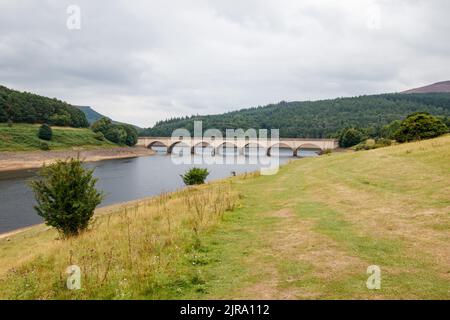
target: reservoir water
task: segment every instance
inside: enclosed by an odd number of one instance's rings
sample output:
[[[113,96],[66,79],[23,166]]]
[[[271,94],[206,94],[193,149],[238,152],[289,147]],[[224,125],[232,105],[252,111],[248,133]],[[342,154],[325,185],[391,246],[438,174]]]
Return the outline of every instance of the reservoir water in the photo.
[[[195,166],[208,168],[210,172],[207,180],[210,181],[230,176],[234,173],[238,174],[257,171],[261,166],[260,164],[203,164],[199,165],[189,164],[175,164],[169,156],[162,153],[153,156],[102,161],[86,164],[87,167],[95,169],[94,174],[98,179],[97,188],[103,191],[106,196],[101,206],[109,205],[155,195],[180,189],[184,186],[180,176],[189,168]],[[37,170],[19,170],[21,171],[0,172],[0,233],[2,233],[40,223],[42,219],[37,215],[33,207],[35,203],[33,192],[28,185],[29,180],[36,178]],[[292,158],[292,151],[280,149],[279,163],[282,164]],[[243,155],[236,155],[236,158],[248,158]],[[192,157],[203,157],[198,154]],[[302,156],[315,155],[311,153]]]

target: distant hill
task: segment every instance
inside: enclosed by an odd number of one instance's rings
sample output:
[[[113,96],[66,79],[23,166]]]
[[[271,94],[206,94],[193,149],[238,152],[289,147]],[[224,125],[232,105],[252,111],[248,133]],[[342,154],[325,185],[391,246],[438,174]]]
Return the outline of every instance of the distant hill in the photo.
[[[442,93],[442,92],[446,93],[450,93],[450,81],[445,81],[441,82],[435,83],[434,84],[422,87],[409,90],[402,92],[405,93]]]
[[[94,110],[92,107],[88,106],[74,106],[77,108],[82,111],[85,115],[90,125],[91,124],[92,124],[98,120],[105,117],[106,118],[110,118]],[[113,123],[117,124],[121,124],[130,125],[135,128],[139,131],[143,129],[139,127],[138,126],[121,122],[115,121],[111,119]]]
[[[332,136],[344,128],[353,127],[368,128],[369,132],[378,133],[383,126],[395,120],[403,119],[411,113],[420,111],[442,116],[450,116],[450,93],[429,93],[425,94],[387,94],[316,101],[290,102],[282,102],[265,106],[239,110],[218,115],[210,115],[176,118],[158,122],[152,127],[141,131],[140,136],[171,136],[174,129],[183,128],[190,130],[192,135],[194,121],[203,120],[203,129],[216,128],[223,132],[227,129],[233,129],[240,128],[246,130],[250,128],[261,129],[280,129],[280,136],[292,138],[298,137],[311,138],[324,138]]]
[[[74,106],[77,108],[81,110],[85,115],[89,123],[91,124],[104,117],[107,117],[99,113],[93,109],[89,106]]]
[[[15,123],[47,123],[51,125],[78,127],[88,127],[89,123],[84,113],[77,108],[63,101],[54,98],[50,98],[27,92],[22,92],[5,87],[0,85],[0,122],[7,122],[9,119]]]

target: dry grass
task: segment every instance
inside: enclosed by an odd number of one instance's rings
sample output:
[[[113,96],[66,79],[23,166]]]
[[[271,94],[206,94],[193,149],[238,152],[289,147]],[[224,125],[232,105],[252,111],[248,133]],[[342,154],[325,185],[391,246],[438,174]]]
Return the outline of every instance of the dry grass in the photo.
[[[236,206],[238,198],[236,193],[232,191],[229,182],[218,182],[206,186],[194,187],[172,194],[166,194],[148,200],[135,202],[130,205],[115,208],[112,213],[104,213],[96,216],[89,230],[78,237],[67,240],[55,239],[58,234],[43,227],[27,231],[10,239],[0,240],[1,252],[1,298],[137,298],[152,291],[152,286],[158,285],[158,279],[176,272],[175,257],[185,255],[187,246],[199,247],[201,234],[222,220],[224,213]],[[64,272],[69,265],[79,265],[82,272],[82,290],[75,292],[66,290],[64,280],[67,276]],[[34,242],[39,238],[39,243]]]

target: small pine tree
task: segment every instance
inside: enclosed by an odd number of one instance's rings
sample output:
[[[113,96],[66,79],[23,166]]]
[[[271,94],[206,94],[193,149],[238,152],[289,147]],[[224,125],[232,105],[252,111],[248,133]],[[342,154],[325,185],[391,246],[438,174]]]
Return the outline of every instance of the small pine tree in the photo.
[[[53,133],[51,128],[49,125],[45,124],[44,124],[39,127],[38,135],[39,139],[50,141],[52,138]]]
[[[194,167],[189,170],[183,175],[181,175],[182,178],[184,183],[189,186],[192,185],[197,185],[204,184],[206,179],[209,174],[208,170],[207,169],[197,168]]]
[[[93,178],[93,170],[85,169],[79,159],[71,159],[67,161],[59,161],[49,166],[42,168],[40,172],[40,179],[31,182],[31,186],[34,192],[37,203],[35,208],[39,216],[43,217],[46,224],[57,229],[64,238],[77,235],[88,227],[89,222],[94,213],[95,208],[100,204],[103,197],[102,193],[97,191],[95,187],[97,179]]]

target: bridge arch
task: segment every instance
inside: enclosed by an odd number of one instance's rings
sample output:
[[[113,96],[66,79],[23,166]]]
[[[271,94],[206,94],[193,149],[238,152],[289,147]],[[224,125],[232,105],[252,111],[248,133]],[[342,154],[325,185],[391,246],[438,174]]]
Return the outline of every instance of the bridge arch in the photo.
[[[191,146],[191,145],[182,140],[172,143],[167,149],[167,153],[170,154],[172,153],[174,148],[178,146],[180,146],[187,149],[189,148],[190,150]]]
[[[157,146],[166,147],[168,146],[164,143],[160,141],[154,141],[150,143],[146,146],[146,148],[150,148],[154,146]]]
[[[199,147],[206,148],[212,148],[211,155],[214,151],[214,147],[208,142],[203,141],[198,143],[197,143],[192,146],[191,149],[191,154],[195,154],[195,149]]]
[[[260,152],[260,150],[264,150],[265,153],[267,153],[267,148],[260,144],[260,143],[255,142],[251,142],[246,144],[245,144],[242,150],[243,150],[243,154],[246,154],[246,150],[252,148],[256,148],[258,155]]]
[[[226,142],[220,143],[215,149],[214,153],[217,154],[224,154],[219,152],[221,151],[219,150],[223,150],[224,147],[229,148],[227,147],[232,147],[236,153],[237,150],[239,154],[239,147],[234,143],[228,141]]]
[[[317,154],[318,156],[323,150],[323,149],[315,144],[309,143],[305,143],[307,144],[303,144],[295,149],[294,152],[294,156],[297,157],[302,150],[309,151],[310,151]]]
[[[282,142],[271,145],[267,150],[267,156],[271,156],[272,150],[274,147],[290,149],[294,155],[295,151],[291,146]]]
[[[168,149],[168,146],[164,143],[161,141],[154,141],[145,146],[147,147],[145,148],[151,149],[156,152],[162,152],[164,151],[153,150],[153,147],[161,147],[166,149],[166,153]]]

